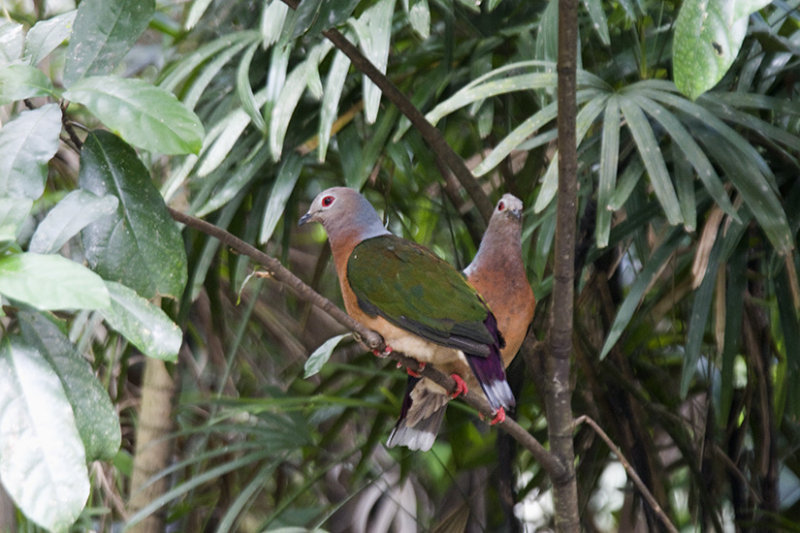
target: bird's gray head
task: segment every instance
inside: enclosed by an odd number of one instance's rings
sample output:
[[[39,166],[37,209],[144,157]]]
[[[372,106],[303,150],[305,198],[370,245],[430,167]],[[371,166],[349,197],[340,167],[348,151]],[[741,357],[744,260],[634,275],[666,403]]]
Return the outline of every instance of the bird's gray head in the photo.
[[[521,219],[523,208],[522,200],[509,193],[505,193],[501,198],[496,205],[492,218],[493,218],[497,215],[501,215],[503,214],[512,216],[517,220]]]
[[[310,222],[320,222],[327,231],[329,238],[334,238],[338,235],[344,233],[351,234],[355,233],[361,240],[387,233],[378,214],[369,202],[355,190],[347,187],[334,187],[325,190],[318,194],[313,201],[307,213],[300,218],[299,226]]]

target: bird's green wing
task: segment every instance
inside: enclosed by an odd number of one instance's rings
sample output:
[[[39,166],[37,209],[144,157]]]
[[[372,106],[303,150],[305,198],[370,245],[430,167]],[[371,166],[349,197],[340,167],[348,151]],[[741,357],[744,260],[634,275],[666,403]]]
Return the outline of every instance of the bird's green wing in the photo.
[[[355,247],[347,263],[347,279],[363,310],[373,316],[379,315],[398,326],[435,343],[471,352],[474,355],[489,355],[488,345],[498,343],[485,324],[490,311],[478,293],[457,270],[421,246],[393,235],[384,235],[365,240]]]

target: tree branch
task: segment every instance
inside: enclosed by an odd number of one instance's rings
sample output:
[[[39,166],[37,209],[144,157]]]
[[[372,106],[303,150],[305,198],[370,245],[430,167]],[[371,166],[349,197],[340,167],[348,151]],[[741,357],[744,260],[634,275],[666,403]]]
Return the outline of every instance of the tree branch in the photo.
[[[177,221],[218,239],[226,246],[264,266],[272,278],[288,286],[301,298],[317,306],[347,328],[355,333],[370,350],[384,351],[385,344],[381,336],[376,332],[367,328],[352,318],[329,300],[315,291],[282,265],[278,260],[266,254],[224,230],[208,222],[168,207],[169,214]],[[542,446],[538,441],[511,418],[507,418],[498,425],[530,452],[552,478],[563,476],[564,467],[556,457]],[[405,367],[418,372],[423,376],[433,381],[449,391],[456,391],[456,383],[452,378],[427,364],[423,369],[416,360],[397,351],[392,351],[388,356]],[[466,403],[476,409],[486,417],[492,418],[495,414],[484,397],[473,391],[462,397]]]
[[[430,147],[437,159],[441,159],[451,170],[472,199],[487,224],[493,211],[493,205],[461,158],[448,144],[439,130],[431,124],[409,99],[365,56],[343,35],[334,27],[321,33],[348,57],[353,65],[379,87],[382,92],[410,121]],[[283,0],[283,2],[293,9],[298,8],[299,0]]]
[[[629,477],[669,532],[674,533],[678,533],[677,529],[669,519],[652,494],[633,468],[629,461],[624,456],[621,451],[599,425],[590,417],[586,415],[582,415],[574,420],[574,427],[578,426],[582,423],[589,425],[602,439],[617,457]]]

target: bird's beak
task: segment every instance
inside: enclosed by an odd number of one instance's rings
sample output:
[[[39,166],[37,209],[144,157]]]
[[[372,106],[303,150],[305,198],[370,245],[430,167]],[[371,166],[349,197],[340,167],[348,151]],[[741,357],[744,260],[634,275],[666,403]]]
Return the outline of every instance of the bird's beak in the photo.
[[[509,212],[515,219],[520,220],[521,220],[522,214],[522,210],[516,209],[514,210],[510,210]]]
[[[312,220],[313,214],[309,211],[299,219],[298,226],[302,226]]]

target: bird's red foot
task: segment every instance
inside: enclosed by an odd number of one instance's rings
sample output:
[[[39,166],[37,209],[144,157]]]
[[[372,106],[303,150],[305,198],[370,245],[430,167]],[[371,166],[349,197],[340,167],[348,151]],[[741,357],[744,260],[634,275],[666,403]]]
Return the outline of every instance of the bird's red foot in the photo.
[[[506,415],[505,411],[503,407],[500,407],[496,412],[494,417],[489,423],[489,425],[494,425],[498,423],[502,422],[506,419]]]
[[[415,371],[407,367],[406,368],[408,375],[416,378],[420,378],[421,376],[420,372],[425,368],[426,364],[426,362],[418,362],[418,369],[419,370]]]
[[[451,399],[454,399],[461,395],[466,395],[468,391],[467,385],[464,381],[459,375],[454,373],[450,375],[456,383],[456,388],[454,392],[450,395]]]
[[[376,357],[383,358],[387,357],[393,350],[390,345],[386,345],[384,350],[385,351],[381,352],[376,349],[373,349],[372,352]]]

